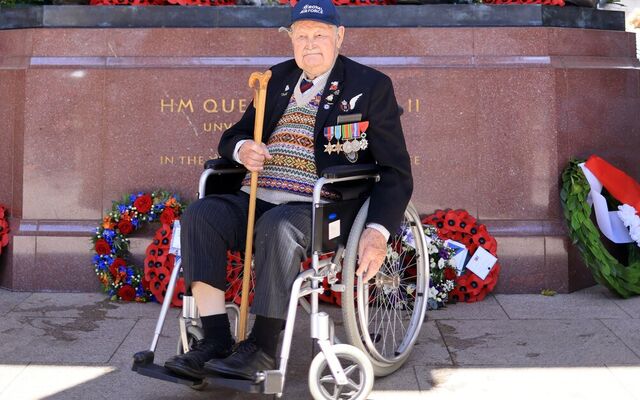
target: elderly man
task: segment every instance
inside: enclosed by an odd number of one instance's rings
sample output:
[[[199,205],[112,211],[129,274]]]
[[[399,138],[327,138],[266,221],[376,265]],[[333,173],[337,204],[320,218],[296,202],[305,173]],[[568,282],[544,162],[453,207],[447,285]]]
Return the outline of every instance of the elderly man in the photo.
[[[234,194],[208,196],[192,204],[182,218],[182,244],[185,278],[190,286],[200,313],[205,337],[189,353],[171,358],[164,366],[176,373],[200,379],[208,373],[222,373],[248,379],[257,371],[275,368],[276,349],[286,313],[292,284],[299,271],[301,260],[307,257],[310,250],[312,210],[310,205],[314,182],[326,167],[343,164],[376,163],[380,170],[380,179],[372,189],[366,228],[360,238],[358,274],[368,280],[378,272],[386,254],[386,245],[390,232],[395,232],[412,193],[412,177],[396,100],[390,79],[384,74],[339,55],[345,32],[332,0],[301,0],[292,10],[292,25],[289,31],[295,59],[273,66],[267,92],[263,144],[252,141],[255,112],[253,107],[248,108],[241,120],[224,133],[219,144],[219,154],[243,165],[250,171],[259,171],[255,236],[255,295],[251,310],[256,317],[251,334],[232,351],[233,342],[224,305],[226,249],[244,249],[248,207],[249,178],[245,178],[241,191]],[[335,193],[327,192],[322,195],[330,199]]]

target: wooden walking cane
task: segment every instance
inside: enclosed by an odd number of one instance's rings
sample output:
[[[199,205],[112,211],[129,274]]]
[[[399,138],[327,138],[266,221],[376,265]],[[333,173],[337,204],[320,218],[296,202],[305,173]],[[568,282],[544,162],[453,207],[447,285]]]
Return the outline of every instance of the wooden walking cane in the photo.
[[[249,205],[245,252],[243,273],[242,292],[240,310],[240,317],[238,333],[238,340],[244,340],[246,336],[248,313],[249,291],[251,271],[252,254],[253,236],[257,190],[258,176],[258,172],[251,172]],[[265,108],[267,85],[272,72],[268,70],[264,73],[256,72],[252,73],[249,79],[249,86],[254,89],[254,106],[255,110],[254,133],[254,141],[258,144],[262,142],[262,136]]]

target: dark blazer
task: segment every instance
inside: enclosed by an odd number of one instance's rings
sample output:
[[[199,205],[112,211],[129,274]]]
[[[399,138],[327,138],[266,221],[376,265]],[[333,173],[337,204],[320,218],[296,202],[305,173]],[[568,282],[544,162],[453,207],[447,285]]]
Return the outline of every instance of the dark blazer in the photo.
[[[358,152],[358,160],[354,163],[376,163],[380,169],[380,180],[374,185],[371,196],[367,222],[379,223],[387,228],[392,236],[398,228],[401,218],[411,196],[413,185],[409,156],[407,152],[400,120],[399,110],[390,78],[377,70],[358,63],[344,56],[338,56],[326,84],[316,118],[315,133],[315,157],[318,176],[328,166],[352,164],[343,153],[328,153],[324,151],[327,140],[324,135],[324,127],[337,125],[338,115],[361,113],[363,121],[370,121],[367,131],[368,148]],[[268,139],[285,110],[302,70],[296,65],[295,60],[289,60],[271,67],[272,76],[268,84],[265,111],[265,122],[263,130],[263,142],[267,143]],[[248,107],[241,120],[224,132],[219,143],[219,155],[232,161],[233,152],[238,141],[253,138],[255,110],[252,104]],[[332,82],[338,82],[339,95],[335,96],[329,107],[325,109]],[[362,92],[353,109],[345,112],[340,105],[343,99],[348,101]],[[289,90],[285,91],[288,84]]]

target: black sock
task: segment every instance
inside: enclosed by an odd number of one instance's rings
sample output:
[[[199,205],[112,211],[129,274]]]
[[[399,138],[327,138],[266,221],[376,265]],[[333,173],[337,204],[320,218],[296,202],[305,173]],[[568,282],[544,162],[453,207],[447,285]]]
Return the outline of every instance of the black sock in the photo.
[[[279,337],[283,324],[284,320],[260,316],[256,316],[255,322],[252,331],[252,335],[255,339],[258,346],[267,354],[275,358],[277,348],[279,341]]]
[[[200,318],[203,326],[205,339],[209,342],[217,343],[224,347],[231,347],[233,343],[233,339],[230,332],[230,324],[228,316],[225,312],[224,314],[219,314],[207,316],[201,316]]]

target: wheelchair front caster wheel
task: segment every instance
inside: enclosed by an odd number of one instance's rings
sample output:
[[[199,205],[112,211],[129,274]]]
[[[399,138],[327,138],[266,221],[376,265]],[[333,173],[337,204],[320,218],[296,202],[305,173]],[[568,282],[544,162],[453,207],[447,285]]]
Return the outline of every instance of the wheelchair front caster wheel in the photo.
[[[342,385],[338,384],[333,376],[326,360],[325,355],[321,352],[314,358],[310,366],[309,373],[309,390],[314,399],[319,400],[338,399],[362,400],[366,399],[373,387],[374,379],[374,372],[370,361],[366,355],[360,350],[350,345],[342,344],[337,344],[332,347],[343,369],[348,380],[348,384]]]

